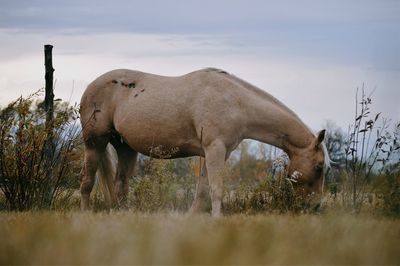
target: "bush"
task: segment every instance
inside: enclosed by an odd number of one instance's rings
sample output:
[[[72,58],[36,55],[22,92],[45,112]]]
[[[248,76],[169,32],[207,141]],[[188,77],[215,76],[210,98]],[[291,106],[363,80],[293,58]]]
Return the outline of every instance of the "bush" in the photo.
[[[34,104],[40,94],[40,91],[25,98],[21,97],[0,111],[0,188],[5,200],[5,209],[22,211],[36,209],[49,209],[54,207],[57,200],[67,203],[69,198],[73,192],[71,185],[76,185],[77,176],[81,167],[81,160],[80,129],[77,125],[77,108],[60,103],[55,104],[55,116],[53,122],[46,124],[44,112],[40,104]]]
[[[131,183],[131,192],[129,198],[131,206],[136,210],[141,211],[150,211],[150,212],[163,210],[184,211],[188,210],[193,200],[194,188],[193,175],[186,176],[182,176],[175,173],[176,163],[179,160],[168,160],[148,158],[142,160],[143,176],[141,177],[134,177]],[[166,159],[172,156],[175,151],[161,152],[161,149],[158,147],[153,150],[160,157]],[[183,166],[190,167],[188,164],[182,164],[182,160],[180,160],[181,171],[188,172],[190,171]]]
[[[229,214],[240,213],[253,214],[261,212],[274,212],[283,213],[290,212],[297,213],[303,211],[308,211],[306,207],[299,198],[299,195],[296,194],[292,184],[286,177],[286,172],[282,172],[276,176],[270,175],[266,176],[264,180],[253,186],[249,185],[241,185],[229,191],[225,191],[223,202],[223,209],[224,213]]]
[[[384,174],[380,175],[377,179],[374,185],[376,189],[375,190],[375,195],[379,201],[377,203],[379,208],[385,216],[395,217],[400,218],[400,165],[399,163],[386,169]]]
[[[342,194],[341,192],[343,206],[351,209],[356,212],[360,211],[366,201],[371,201],[371,197],[375,190],[374,183],[376,177],[385,170],[387,166],[393,163],[393,158],[398,152],[398,133],[389,131],[389,120],[380,117],[380,113],[371,116],[370,107],[372,103],[371,96],[366,96],[363,86],[361,94],[361,99],[358,99],[358,89],[356,96],[356,111],[353,124],[349,127],[348,138],[345,145],[346,161],[346,170],[342,179]]]

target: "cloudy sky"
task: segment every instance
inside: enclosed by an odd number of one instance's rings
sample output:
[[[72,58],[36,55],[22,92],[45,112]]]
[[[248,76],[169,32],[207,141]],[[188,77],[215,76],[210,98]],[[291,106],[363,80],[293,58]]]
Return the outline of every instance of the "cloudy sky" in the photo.
[[[364,84],[367,92],[375,90],[373,95],[374,111],[400,122],[400,1],[298,1],[228,0],[98,1],[15,1],[0,0],[0,107],[21,95],[27,95],[44,86],[43,44],[54,44],[53,52],[56,82],[56,98],[78,102],[87,84],[106,71],[118,68],[130,68],[165,75],[181,75],[196,69],[212,66],[224,69],[254,84],[275,96],[296,112],[312,129],[319,130],[326,119],[330,119],[345,129],[353,118],[355,90]]]

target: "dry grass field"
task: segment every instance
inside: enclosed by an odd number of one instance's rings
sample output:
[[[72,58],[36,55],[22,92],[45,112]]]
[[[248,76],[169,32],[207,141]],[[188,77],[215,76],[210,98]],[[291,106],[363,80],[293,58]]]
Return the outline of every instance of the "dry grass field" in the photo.
[[[0,213],[0,264],[7,264],[400,264],[400,224],[398,220],[341,214],[305,215],[236,215],[215,219],[206,214],[197,216],[189,216],[181,214],[148,214],[118,211],[110,213],[50,212]]]

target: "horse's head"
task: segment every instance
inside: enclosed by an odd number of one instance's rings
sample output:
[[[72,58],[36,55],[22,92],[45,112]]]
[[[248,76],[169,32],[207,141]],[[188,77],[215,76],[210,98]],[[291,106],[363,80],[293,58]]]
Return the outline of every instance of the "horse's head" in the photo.
[[[305,206],[315,209],[319,208],[324,184],[324,177],[325,171],[329,165],[329,158],[323,141],[325,136],[325,130],[321,130],[311,145],[291,155],[289,167],[289,178],[292,182],[295,189],[296,194],[301,196],[303,198]]]

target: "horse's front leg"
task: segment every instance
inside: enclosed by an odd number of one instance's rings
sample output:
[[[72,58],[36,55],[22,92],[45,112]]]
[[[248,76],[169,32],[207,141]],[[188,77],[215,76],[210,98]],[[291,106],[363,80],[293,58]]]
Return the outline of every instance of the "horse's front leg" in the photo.
[[[198,213],[202,211],[206,208],[206,205],[207,199],[209,195],[209,188],[207,176],[207,170],[205,162],[204,163],[202,167],[201,173],[196,179],[196,189],[194,197],[194,200],[189,211],[190,214]]]
[[[212,204],[212,217],[219,217],[221,214],[221,205],[223,189],[223,179],[222,172],[224,167],[225,159],[227,154],[227,150],[225,144],[219,139],[215,140],[205,148],[206,165],[210,187],[210,193]]]

